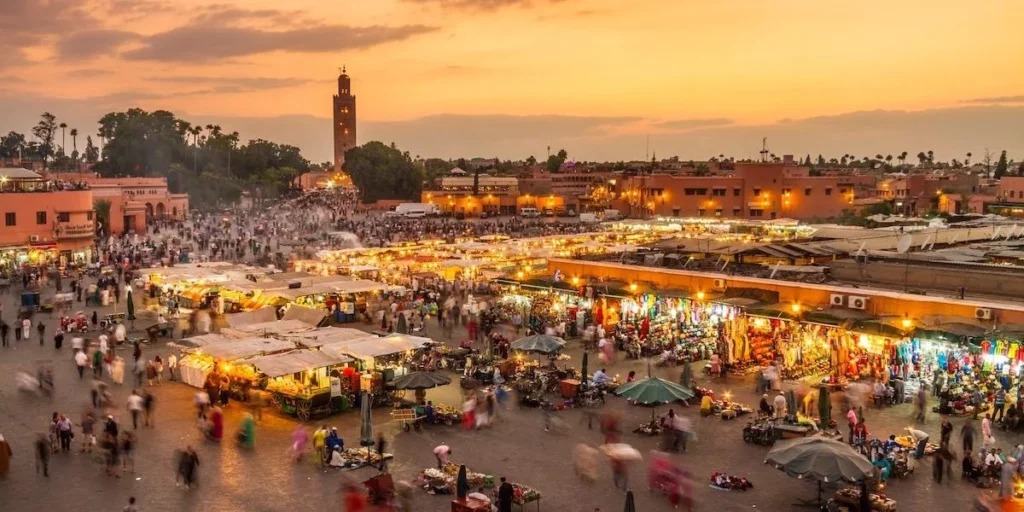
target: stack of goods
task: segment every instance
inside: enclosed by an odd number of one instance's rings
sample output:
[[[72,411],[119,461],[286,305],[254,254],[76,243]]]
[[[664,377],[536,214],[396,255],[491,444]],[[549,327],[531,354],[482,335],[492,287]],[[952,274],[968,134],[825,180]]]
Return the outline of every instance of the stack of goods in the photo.
[[[743,376],[761,371],[763,367],[756,361],[751,360],[749,361],[743,361],[731,363],[729,371],[730,374],[736,376]]]
[[[520,505],[539,500],[541,496],[538,491],[528,486],[516,483],[512,483],[514,491],[513,500],[514,503]]]
[[[460,465],[448,461],[442,469],[430,468],[422,470],[416,483],[425,489],[429,494],[455,494]],[[470,489],[489,488],[494,486],[494,476],[472,472],[467,467],[467,481]]]
[[[734,402],[722,400],[713,401],[713,411],[723,419],[734,419],[739,416],[751,413],[753,410],[748,406]]]
[[[895,437],[895,442],[904,448],[911,450],[916,450],[916,444],[910,436],[903,435]],[[926,455],[930,455],[936,452],[941,447],[933,443],[926,443],[924,453]]]
[[[346,462],[343,467],[352,468],[366,466],[377,466],[381,463],[381,458],[375,450],[363,448],[346,448],[342,451],[342,455]],[[393,459],[393,454],[384,452],[383,457],[386,461]]]
[[[266,388],[267,392],[276,392],[288,395],[301,395],[302,387],[299,382],[289,378],[290,379],[272,379],[268,381]]]
[[[459,424],[462,420],[462,412],[456,408],[448,405],[438,404],[434,410],[436,421],[450,426]]]
[[[656,436],[662,434],[662,428],[659,421],[652,421],[651,422],[643,423],[638,426],[634,431],[634,433],[649,436]]]
[[[859,505],[861,492],[858,488],[845,488],[837,491],[834,497],[835,501],[842,504],[853,506]],[[872,494],[869,497],[872,511],[883,512],[895,512],[896,508],[896,501],[885,497],[884,495]]]
[[[753,487],[753,486],[746,478],[734,476],[721,472],[716,472],[711,474],[710,481],[710,487],[722,490],[738,490],[745,491]]]
[[[781,376],[785,379],[796,380],[810,376],[826,374],[830,372],[830,363],[828,359],[820,359],[815,361],[798,366],[790,367],[783,367],[781,371]]]
[[[753,360],[764,366],[766,366],[777,359],[774,347],[775,343],[774,336],[769,333],[751,333],[748,337],[751,349],[750,353]]]

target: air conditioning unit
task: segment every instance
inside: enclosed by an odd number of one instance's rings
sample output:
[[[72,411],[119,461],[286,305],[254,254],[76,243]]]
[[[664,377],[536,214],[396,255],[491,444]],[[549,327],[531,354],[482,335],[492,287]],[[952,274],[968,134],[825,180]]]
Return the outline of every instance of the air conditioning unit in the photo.
[[[988,308],[975,308],[975,318],[979,320],[992,320],[992,310]]]
[[[852,296],[852,295],[847,298],[847,304],[849,308],[861,310],[865,310],[867,306],[868,297],[860,296]]]
[[[41,241],[41,237],[38,235],[30,235],[30,242],[39,242]]]
[[[721,278],[718,278],[714,279],[714,288],[721,290],[724,290],[726,287],[726,280]]]
[[[845,296],[841,294],[830,294],[830,305],[835,307],[844,306],[845,304]]]

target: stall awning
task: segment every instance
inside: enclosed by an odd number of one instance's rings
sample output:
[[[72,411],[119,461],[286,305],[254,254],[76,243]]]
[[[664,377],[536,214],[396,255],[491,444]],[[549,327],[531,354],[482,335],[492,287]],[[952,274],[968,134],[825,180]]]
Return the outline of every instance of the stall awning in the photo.
[[[327,317],[327,310],[310,308],[296,305],[292,305],[285,313],[282,319],[283,321],[298,320],[313,326],[319,326]]]
[[[285,338],[293,341],[301,346],[310,347],[318,347],[329,344],[343,342],[362,338],[366,338],[372,335],[358,329],[349,328],[327,327],[303,332],[292,333],[284,335]]]
[[[237,340],[229,340],[210,344],[201,348],[201,352],[214,358],[226,361],[234,361],[250,357],[281,352],[295,348],[295,343],[271,338],[246,338]]]
[[[225,315],[228,326],[237,329],[245,326],[260,323],[271,322],[277,320],[276,309],[272,307],[265,307],[258,310],[247,312]]]
[[[333,353],[339,353],[364,358],[387,356],[421,348],[424,344],[419,337],[398,335],[400,336],[372,337],[325,345],[320,349]]]
[[[184,344],[194,347],[203,347],[211,344],[238,339],[238,336],[230,332],[223,332],[221,333],[213,333],[190,337],[181,340]]]
[[[746,309],[746,314],[750,316],[755,316],[776,319],[795,320],[796,316],[786,310],[783,305],[773,305],[771,306],[766,306]]]
[[[312,330],[316,326],[300,320],[275,320],[275,321],[256,323],[234,328],[231,330],[239,331],[253,335],[277,335]]]
[[[272,378],[312,369],[343,364],[354,360],[352,358],[342,355],[333,355],[321,351],[303,350],[296,350],[289,352],[264,356],[251,359],[247,363],[254,365],[260,372]]]
[[[856,321],[849,328],[850,331],[870,335],[894,338],[900,338],[904,336],[904,332],[898,328],[878,321]]]

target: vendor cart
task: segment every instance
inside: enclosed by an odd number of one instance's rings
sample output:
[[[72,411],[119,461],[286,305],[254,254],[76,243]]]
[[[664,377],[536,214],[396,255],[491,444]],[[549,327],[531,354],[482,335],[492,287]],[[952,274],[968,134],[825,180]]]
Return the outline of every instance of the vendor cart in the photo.
[[[34,310],[38,310],[41,304],[40,301],[40,292],[24,292],[21,296],[21,307],[24,308]]]
[[[160,323],[154,324],[146,328],[145,331],[150,342],[156,342],[161,337],[171,337],[173,331],[172,324],[168,322]]]
[[[323,392],[308,394],[303,393],[295,394],[288,394],[281,392],[273,392],[274,400],[282,413],[296,416],[301,421],[307,421],[311,418],[325,416],[346,410],[350,407],[347,398],[342,396],[332,397],[328,389]]]

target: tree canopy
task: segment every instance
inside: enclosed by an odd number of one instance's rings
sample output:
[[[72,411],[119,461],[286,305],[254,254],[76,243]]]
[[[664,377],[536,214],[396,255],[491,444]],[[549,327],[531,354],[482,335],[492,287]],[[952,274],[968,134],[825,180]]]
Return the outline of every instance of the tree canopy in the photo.
[[[379,141],[372,141],[360,146],[355,147],[345,152],[344,171],[348,174],[360,192],[360,199],[364,202],[372,202],[382,199],[397,199],[418,200],[422,187],[424,176],[421,167],[414,165],[408,152],[401,152],[393,144],[389,146]]]

